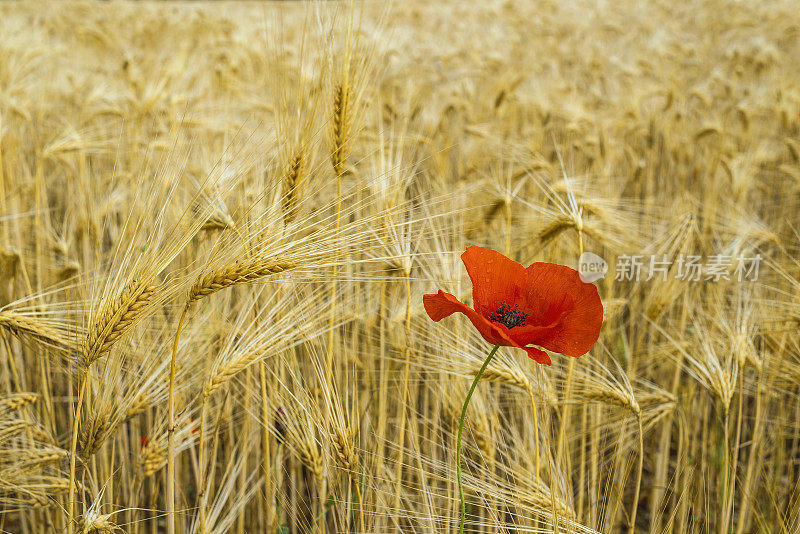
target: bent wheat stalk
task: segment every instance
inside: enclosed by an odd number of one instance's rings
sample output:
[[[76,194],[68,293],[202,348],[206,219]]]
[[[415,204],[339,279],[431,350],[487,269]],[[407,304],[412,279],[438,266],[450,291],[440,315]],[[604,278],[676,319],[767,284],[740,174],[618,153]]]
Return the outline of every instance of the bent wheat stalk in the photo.
[[[236,262],[200,277],[191,288],[185,305],[181,313],[175,335],[171,357],[170,368],[168,405],[168,443],[167,486],[167,534],[175,534],[175,456],[176,452],[175,435],[175,385],[177,354],[180,337],[187,315],[194,303],[220,290],[237,285],[257,282],[268,276],[279,274],[290,270],[296,266],[290,263],[276,263],[267,261],[263,259],[254,259],[240,262]],[[205,529],[205,524],[201,521],[201,528]],[[205,512],[201,510],[201,518]]]
[[[98,312],[93,316],[92,326],[87,334],[82,351],[86,371],[83,375],[73,423],[70,453],[70,468],[69,491],[67,514],[67,533],[72,534],[74,530],[74,499],[77,445],[82,407],[86,393],[86,384],[89,378],[88,374],[93,363],[110,352],[114,345],[141,320],[157,287],[142,280],[134,280],[122,289],[114,298],[104,299],[99,303]]]

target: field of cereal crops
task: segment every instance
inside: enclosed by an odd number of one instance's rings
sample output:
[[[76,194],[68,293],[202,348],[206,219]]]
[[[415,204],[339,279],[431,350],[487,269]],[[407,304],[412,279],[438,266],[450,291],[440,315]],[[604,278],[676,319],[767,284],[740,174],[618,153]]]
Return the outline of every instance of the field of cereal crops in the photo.
[[[800,12],[792,1],[533,2],[452,0],[442,2],[94,3],[0,3],[0,533],[458,533],[463,501],[464,533],[796,533],[800,528]]]

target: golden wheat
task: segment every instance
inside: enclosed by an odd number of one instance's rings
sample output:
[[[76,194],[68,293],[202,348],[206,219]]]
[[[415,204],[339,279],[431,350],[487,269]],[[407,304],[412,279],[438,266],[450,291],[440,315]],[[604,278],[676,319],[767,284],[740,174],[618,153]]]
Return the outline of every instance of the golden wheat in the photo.
[[[467,414],[463,468],[468,532],[792,533],[800,530],[796,451],[800,449],[800,220],[800,118],[798,12],[791,3],[703,0],[690,5],[631,2],[353,2],[170,4],[0,3],[0,530],[11,532],[174,534],[453,532],[461,512],[454,459],[459,406],[491,347],[460,314],[433,324],[421,297],[442,288],[471,306],[476,274],[466,272],[459,256],[469,244],[491,247],[521,263],[550,262],[575,267],[592,252],[607,264],[594,282],[606,309],[600,338],[589,354],[574,359],[551,353],[552,366],[539,366],[512,347],[501,347],[479,383]]]

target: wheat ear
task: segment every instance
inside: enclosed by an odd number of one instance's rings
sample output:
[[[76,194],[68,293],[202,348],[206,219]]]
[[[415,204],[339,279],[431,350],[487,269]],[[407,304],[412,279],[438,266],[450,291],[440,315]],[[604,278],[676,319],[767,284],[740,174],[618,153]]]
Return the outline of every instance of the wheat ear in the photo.
[[[47,345],[51,346],[63,351],[69,351],[69,345],[59,332],[58,332],[44,323],[35,319],[10,310],[0,312],[0,328],[4,328],[13,334],[19,337],[28,336]]]
[[[593,387],[582,393],[582,396],[589,400],[596,401],[604,404],[621,407],[628,410],[637,417],[641,417],[641,409],[639,404],[633,396],[628,394],[624,394],[611,388]]]
[[[140,320],[157,288],[157,287],[142,281],[134,281],[124,287],[115,299],[102,306],[98,317],[90,327],[86,338],[84,350],[85,364],[89,365],[109,352],[115,343]]]
[[[285,190],[282,205],[284,213],[284,221],[288,224],[295,220],[297,215],[299,199],[306,176],[305,171],[306,163],[306,159],[304,151],[300,149],[291,160],[284,178],[284,188]]]
[[[220,290],[240,284],[254,283],[263,278],[290,270],[295,267],[294,263],[272,262],[258,259],[258,260],[235,262],[226,267],[209,273],[198,280],[192,287],[189,293],[188,301],[189,305]]]
[[[347,83],[341,83],[335,87],[334,95],[332,119],[332,139],[331,162],[337,177],[340,178],[345,174],[345,165],[348,158],[350,149],[349,142],[350,129],[352,122],[351,111],[352,91]]]
[[[0,397],[0,414],[10,411],[16,411],[21,409],[36,402],[38,397],[36,393],[23,392],[18,393],[8,394]]]

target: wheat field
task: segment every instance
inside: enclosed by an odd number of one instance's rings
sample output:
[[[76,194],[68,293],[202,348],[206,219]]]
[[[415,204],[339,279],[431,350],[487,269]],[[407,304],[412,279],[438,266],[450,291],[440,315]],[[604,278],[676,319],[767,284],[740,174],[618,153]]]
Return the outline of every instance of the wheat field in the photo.
[[[800,533],[800,11],[792,1],[592,2],[447,1],[443,2],[103,3],[0,3],[0,533],[458,533],[460,501],[456,479],[456,437],[462,401],[491,347],[461,315],[434,324],[425,313],[421,296],[443,289],[469,302],[472,287],[459,257],[468,245],[488,246],[525,265],[541,260],[575,267],[587,256],[607,270],[595,280],[605,311],[599,342],[580,359],[552,353],[553,366],[539,365],[515,348],[501,347],[478,385],[466,416],[462,461],[468,533]]]

